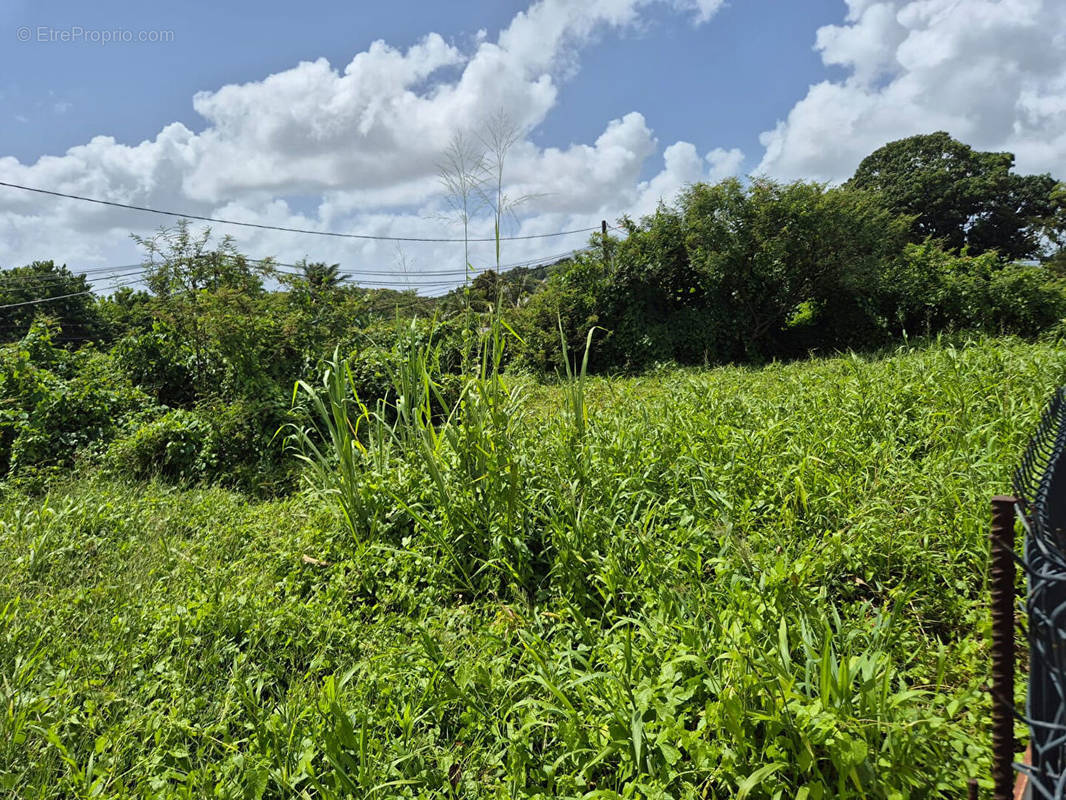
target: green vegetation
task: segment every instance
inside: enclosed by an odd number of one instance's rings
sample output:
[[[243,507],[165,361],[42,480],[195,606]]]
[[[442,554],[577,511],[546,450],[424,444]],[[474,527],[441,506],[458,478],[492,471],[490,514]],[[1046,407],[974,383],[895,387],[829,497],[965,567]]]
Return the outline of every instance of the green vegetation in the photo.
[[[333,445],[359,466],[311,480],[316,491],[262,502],[219,489],[134,488],[99,479],[56,484],[43,498],[10,494],[0,512],[0,693],[0,783],[12,797],[275,797],[416,796],[517,797],[958,797],[965,776],[988,774],[985,573],[986,500],[1002,487],[1047,394],[1062,377],[1061,350],[1007,339],[903,349],[872,360],[849,356],[759,369],[675,370],[625,380],[581,379],[556,387],[474,377],[450,420],[431,413],[425,393],[390,417],[357,406],[345,371],[332,368],[324,391],[306,388],[335,422]],[[425,376],[427,350],[421,349],[403,380]]]
[[[1057,184],[1050,175],[1020,175],[1012,173],[1015,157],[1010,153],[981,152],[953,139],[945,131],[892,142],[880,148],[863,160],[849,184],[855,188],[877,191],[889,209],[914,216],[914,232],[920,238],[929,237],[940,240],[949,248],[967,247],[976,254],[993,250],[1008,258],[1037,258],[1046,250],[1040,236],[1047,233],[1049,219],[1062,204],[1052,196]]]
[[[1046,176],[1010,176],[1008,154],[980,154],[939,134],[893,144],[871,156],[846,187],[758,180],[692,186],[648,218],[621,221],[624,238],[593,236],[591,250],[547,267],[480,274],[441,299],[353,286],[336,263],[256,261],[183,221],[142,243],[146,289],[93,297],[86,279],[46,261],[0,273],[0,794],[23,798],[111,797],[888,798],[959,797],[966,776],[987,776],[986,511],[989,496],[1002,489],[1047,396],[1064,378],[1063,187]],[[464,224],[476,199],[500,222],[521,203],[503,191],[508,129],[500,122],[485,142],[487,161],[457,140],[441,172]],[[1005,191],[1029,198],[1000,226]],[[932,198],[926,211],[914,205],[916,185]]]

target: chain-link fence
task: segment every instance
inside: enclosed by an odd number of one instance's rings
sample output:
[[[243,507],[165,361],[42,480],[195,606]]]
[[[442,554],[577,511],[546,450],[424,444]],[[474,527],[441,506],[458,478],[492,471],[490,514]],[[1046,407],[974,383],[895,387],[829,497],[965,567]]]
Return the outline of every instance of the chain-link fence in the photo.
[[[1059,389],[1048,405],[1015,475],[1016,513],[1024,529],[1024,544],[1018,561],[1025,573],[1027,588],[1025,604],[1029,650],[1029,685],[1025,715],[1030,734],[1028,763],[1014,766],[1028,777],[1027,794],[1034,798],[1066,798],[1066,391]],[[1013,590],[1011,586],[1006,624],[1013,639]],[[999,744],[1013,750],[1011,736],[1009,742]]]

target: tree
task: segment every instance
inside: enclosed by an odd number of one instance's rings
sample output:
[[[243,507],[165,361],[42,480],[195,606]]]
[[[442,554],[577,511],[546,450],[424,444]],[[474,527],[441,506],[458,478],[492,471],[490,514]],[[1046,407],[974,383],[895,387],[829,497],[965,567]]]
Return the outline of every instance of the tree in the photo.
[[[347,278],[340,273],[340,264],[328,264],[321,262],[310,262],[304,259],[295,264],[300,273],[279,275],[280,282],[285,285],[306,304],[313,307],[323,304],[328,299],[335,298]]]
[[[596,368],[639,369],[658,361],[713,363],[801,354],[812,348],[868,344],[882,334],[876,318],[880,277],[886,264],[900,255],[912,219],[891,212],[871,193],[804,182],[784,184],[759,178],[747,184],[732,178],[714,185],[699,183],[686,188],[673,205],[660,204],[655,213],[637,222],[624,217],[621,223],[629,235],[615,244],[608,263],[588,255],[574,260],[570,266],[549,279],[544,295],[533,299],[530,311],[541,325],[545,310],[558,314],[568,340],[595,323],[607,330],[595,350]]]
[[[247,312],[250,301],[264,295],[263,278],[274,274],[273,261],[253,262],[239,252],[232,237],[226,236],[216,245],[212,244],[210,227],[195,233],[187,219],[180,219],[173,228],[162,227],[153,237],[131,236],[146,252],[145,266],[147,284],[159,301],[164,317],[194,349],[194,375],[199,386],[205,386],[208,352],[212,344],[230,343],[229,354],[234,361],[246,360],[250,355],[235,338],[237,323],[255,319]]]
[[[111,292],[108,296],[101,298],[96,302],[101,315],[115,338],[119,338],[125,335],[151,331],[156,318],[157,301],[151,294],[143,289],[135,289],[130,286],[122,286]]]
[[[796,315],[807,316],[825,338],[832,338],[841,326],[855,327],[856,297],[875,291],[881,266],[901,250],[909,220],[885,209],[874,196],[854,190],[828,189],[816,183],[797,182],[786,184],[760,179],[745,186],[734,178],[715,185],[695,184],[681,193],[676,208],[662,207],[639,225],[626,220],[631,235],[619,245],[613,281],[619,308],[636,305],[640,315],[626,326],[636,341],[647,340],[649,331],[659,331],[664,340],[650,349],[657,359],[667,357],[685,361],[761,358],[780,353],[781,341]]]
[[[1055,187],[1051,193],[1051,211],[1043,221],[1043,235],[1049,243],[1049,256],[1045,263],[1046,267],[1059,277],[1066,277],[1066,183],[1060,182]]]
[[[919,242],[928,237],[938,240],[947,248],[956,250],[967,246],[972,254],[995,250],[1008,259],[1026,259],[1041,256],[1046,245],[1042,223],[1052,212],[1051,194],[1056,182],[1048,175],[1019,175],[1012,172],[1015,157],[1009,152],[978,152],[942,131],[931,134],[914,136],[888,143],[864,158],[847,186],[879,193],[890,210],[914,216],[913,239]]]
[[[308,262],[304,260],[297,265],[302,270],[302,276],[313,296],[319,296],[337,289],[346,280],[344,276],[340,274],[340,265],[336,263],[329,266],[323,262]]]
[[[62,331],[55,336],[56,343],[76,343],[105,336],[107,326],[100,313],[90,285],[85,275],[75,275],[65,266],[57,266],[50,261],[35,261],[28,265],[0,271],[0,306],[9,306],[0,310],[0,334],[6,342],[23,338],[36,317],[45,316],[55,319]]]

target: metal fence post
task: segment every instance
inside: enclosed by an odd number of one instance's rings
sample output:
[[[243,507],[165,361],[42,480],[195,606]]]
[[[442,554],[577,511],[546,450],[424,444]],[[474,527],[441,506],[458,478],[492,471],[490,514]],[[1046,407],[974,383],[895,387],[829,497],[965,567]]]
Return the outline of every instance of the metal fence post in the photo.
[[[992,627],[992,746],[994,793],[995,800],[1012,800],[1014,783],[1013,764],[1015,746],[1013,728],[1015,654],[1014,633],[1015,564],[1013,554],[1016,497],[1000,495],[992,498],[991,553],[990,583]]]

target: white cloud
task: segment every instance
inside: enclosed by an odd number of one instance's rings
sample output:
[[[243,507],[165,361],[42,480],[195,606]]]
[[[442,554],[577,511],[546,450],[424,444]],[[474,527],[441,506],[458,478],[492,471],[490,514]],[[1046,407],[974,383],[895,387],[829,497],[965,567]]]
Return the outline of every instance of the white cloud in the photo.
[[[779,178],[810,178],[833,181],[848,178],[863,157],[890,140],[941,129],[978,148],[1013,151],[1020,171],[1059,171],[1066,156],[1066,4],[1059,0],[849,0],[845,24],[820,28],[815,42],[825,64],[847,68],[847,78],[815,84],[775,128],[761,135],[766,151],[758,170]]]
[[[743,153],[739,149],[725,150],[718,147],[700,158],[694,145],[687,142],[677,142],[664,150],[664,168],[658,175],[638,186],[638,195],[630,210],[636,216],[652,213],[660,202],[669,202],[681,189],[698,182],[715,182],[738,174],[744,159]]]
[[[513,18],[494,42],[479,30],[467,52],[432,32],[404,51],[378,40],[339,71],[323,59],[302,63],[263,79],[196,94],[192,104],[207,124],[199,134],[175,122],[151,139],[131,146],[100,135],[60,156],[46,156],[31,164],[0,157],[0,180],[141,205],[266,224],[389,235],[443,234],[436,162],[455,130],[477,129],[488,113],[501,108],[524,133],[507,162],[513,193],[531,195],[522,208],[521,234],[581,227],[669,194],[690,181],[739,168],[739,151],[716,151],[699,160],[691,144],[679,143],[666,148],[663,174],[643,183],[639,179],[658,146],[643,116],[635,111],[609,123],[594,143],[542,149],[524,137],[556,106],[559,81],[575,70],[578,51],[603,32],[640,24],[647,7],[659,2],[703,24],[720,8],[721,0],[539,0]],[[127,235],[131,229],[147,233],[167,218],[4,190],[0,192],[0,263],[11,264],[48,256],[78,264],[129,262],[138,256]],[[251,255],[274,253],[286,260],[307,256],[340,262],[347,267],[393,263],[395,244],[317,238],[218,226],[218,232],[232,233]],[[583,244],[585,236],[509,243],[507,261]],[[456,261],[454,245],[412,245],[410,258],[427,270],[443,260]],[[488,218],[475,221],[476,233],[492,234]],[[492,246],[478,246],[477,256],[487,258]]]
[[[702,23],[710,20],[724,4],[724,0],[687,0],[682,0],[677,4],[682,8],[687,8],[693,11],[697,23]]]

